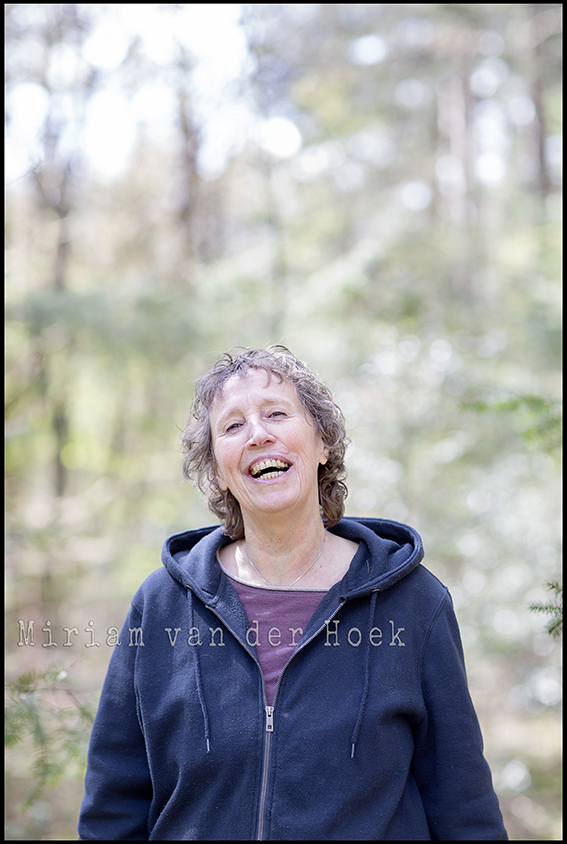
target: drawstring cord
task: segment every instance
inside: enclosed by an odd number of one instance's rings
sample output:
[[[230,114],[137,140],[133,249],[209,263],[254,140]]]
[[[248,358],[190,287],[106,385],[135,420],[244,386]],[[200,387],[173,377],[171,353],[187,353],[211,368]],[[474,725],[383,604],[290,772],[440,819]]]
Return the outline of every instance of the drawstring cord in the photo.
[[[199,654],[199,648],[192,648],[195,653],[196,667],[196,676],[197,690],[199,701],[201,707],[204,723],[204,733],[207,749],[207,753],[210,753],[210,742],[209,721],[208,714],[204,697],[202,685],[201,672]],[[192,628],[194,625],[193,595],[191,589],[188,589],[188,594],[190,606],[190,622]]]
[[[354,758],[356,745],[360,729],[369,688],[369,679],[370,641],[370,635],[368,635],[366,644],[364,685],[360,705],[358,717],[354,728],[351,740],[351,759]],[[368,630],[371,630],[374,617],[376,601],[379,589],[372,593],[370,604],[368,623]]]
[[[370,655],[370,635],[367,636],[366,649],[364,664],[364,683],[357,720],[354,727],[351,739],[351,759],[355,757],[355,752],[369,689],[370,673],[369,669]],[[196,664],[196,681],[198,697],[203,717],[204,727],[204,734],[207,750],[210,754],[210,736],[209,719],[203,691],[199,653],[199,648],[194,649]],[[369,610],[368,623],[368,630],[370,631],[374,617],[378,590],[372,593]],[[194,612],[192,591],[188,588],[188,598],[190,606],[190,625],[194,628]]]

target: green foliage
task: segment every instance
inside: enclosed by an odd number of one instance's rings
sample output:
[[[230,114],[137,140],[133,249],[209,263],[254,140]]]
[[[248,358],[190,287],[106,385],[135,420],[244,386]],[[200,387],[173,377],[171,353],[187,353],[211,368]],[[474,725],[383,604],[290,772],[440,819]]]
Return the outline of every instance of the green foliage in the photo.
[[[562,596],[563,588],[556,582],[551,582],[547,584],[549,590],[554,593],[555,598],[545,603],[537,602],[530,604],[530,610],[537,613],[544,613],[552,616],[547,626],[547,629],[550,635],[557,637],[562,634],[563,616],[563,600]]]
[[[525,394],[506,398],[486,399],[464,402],[462,406],[463,410],[471,410],[478,413],[507,414],[515,419],[519,434],[528,446],[536,447],[548,453],[555,451],[560,448],[562,441],[562,407],[559,401],[532,394]]]
[[[549,454],[560,448],[562,441],[562,412],[560,402],[530,394],[491,400],[480,400],[463,403],[463,410],[471,410],[481,414],[490,413],[496,415],[512,416],[516,420],[519,434],[529,447],[537,448]],[[554,592],[556,600],[545,603],[537,602],[529,604],[529,609],[534,612],[551,614],[551,619],[547,626],[548,633],[553,636],[559,636],[562,632],[563,616],[562,589],[556,581],[547,583],[548,588]]]
[[[247,59],[219,96],[198,89],[198,78],[215,80],[223,59],[211,75],[184,43],[185,13],[209,8],[199,4],[148,4],[132,15],[127,4],[6,4],[6,114],[8,163],[16,147],[22,167],[8,182],[6,200],[7,601],[9,618],[34,617],[65,623],[119,624],[134,589],[158,563],[165,535],[213,521],[191,485],[182,486],[177,442],[192,395],[192,382],[230,346],[283,342],[322,374],[345,413],[353,445],[347,454],[349,514],[408,520],[424,534],[428,563],[454,595],[472,663],[497,676],[485,720],[513,719],[516,743],[532,738],[526,755],[542,755],[529,720],[540,706],[552,736],[556,707],[536,683],[541,664],[553,671],[559,648],[537,629],[527,607],[557,575],[560,543],[559,448],[560,439],[561,185],[556,143],[562,127],[561,4],[243,4],[240,32]],[[37,673],[14,682],[7,714],[9,807],[23,799],[17,773],[28,748],[35,759],[34,788],[46,788],[65,764],[72,771],[72,730],[83,749],[88,720],[44,668],[41,648],[26,654]],[[136,142],[115,175],[100,176],[85,141],[96,123],[100,145],[129,136],[116,121],[122,108]],[[18,837],[74,835],[79,798],[42,806],[57,827],[18,823]],[[255,130],[272,117],[286,118],[299,130],[302,147],[284,157],[260,144]],[[213,175],[203,172],[202,164],[235,127],[233,151]],[[106,654],[88,660],[88,686],[102,685]],[[552,834],[556,809],[545,823],[521,831],[519,838]],[[120,33],[125,53],[101,50],[109,30]],[[356,53],[368,35],[386,51],[366,58]],[[494,729],[496,753],[506,762],[505,731]],[[229,53],[215,25],[204,41]],[[35,116],[37,133],[26,140],[18,132]],[[12,646],[6,657],[17,665],[21,651]],[[109,95],[116,109],[98,111]],[[173,53],[159,58],[169,36]],[[152,15],[159,49],[151,42]]]
[[[32,787],[18,810],[26,811],[41,797],[46,788],[57,785],[73,766],[84,764],[88,739],[94,718],[95,706],[94,700],[82,701],[68,679],[69,672],[60,666],[52,665],[42,672],[32,670],[5,684],[9,696],[5,712],[5,748],[13,748],[30,740],[33,757],[27,778]]]

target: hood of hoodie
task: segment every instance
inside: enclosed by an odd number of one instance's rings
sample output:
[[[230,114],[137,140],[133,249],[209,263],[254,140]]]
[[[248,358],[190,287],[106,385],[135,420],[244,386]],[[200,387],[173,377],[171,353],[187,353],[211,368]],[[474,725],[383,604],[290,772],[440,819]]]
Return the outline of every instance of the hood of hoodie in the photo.
[[[92,735],[80,829],[81,840],[499,840],[506,839],[488,768],[482,756],[482,738],[467,687],[458,627],[446,588],[420,564],[424,552],[418,534],[408,526],[387,520],[346,518],[330,531],[360,543],[347,572],[324,596],[297,641],[292,627],[294,648],[279,679],[271,707],[267,702],[257,643],[249,640],[250,624],[241,600],[215,558],[218,548],[232,541],[216,526],[177,534],[165,541],[162,568],[148,576],[136,594],[121,635],[123,647],[114,648]]]
[[[342,600],[347,600],[377,591],[384,591],[414,570],[420,564],[424,554],[422,542],[418,533],[408,525],[385,519],[345,517],[329,531],[358,543],[360,547],[344,577],[333,589],[337,589]],[[186,588],[190,589],[207,604],[214,603],[224,575],[219,565],[214,565],[215,555],[221,547],[231,542],[218,525],[177,533],[166,540],[162,552],[162,563],[171,576]]]

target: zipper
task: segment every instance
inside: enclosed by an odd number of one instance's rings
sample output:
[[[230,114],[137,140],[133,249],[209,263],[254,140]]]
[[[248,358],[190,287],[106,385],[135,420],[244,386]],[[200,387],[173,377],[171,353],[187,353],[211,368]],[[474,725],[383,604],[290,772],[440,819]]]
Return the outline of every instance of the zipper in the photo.
[[[266,732],[269,733],[273,732],[273,718],[274,706],[265,706],[266,718]]]
[[[280,675],[276,687],[272,707],[266,704],[265,679],[258,659],[253,656],[259,668],[262,681],[265,718],[264,722],[265,728],[264,749],[262,766],[261,787],[259,805],[259,815],[256,840],[263,840],[269,768],[272,736],[274,729],[274,718],[275,704],[283,675],[294,657],[318,636],[344,605],[345,601],[341,601],[334,611],[314,633],[294,651]],[[246,645],[225,620],[216,611],[212,606],[205,605],[222,623],[226,628],[243,647],[250,654]]]
[[[261,787],[259,809],[259,816],[256,840],[263,840],[264,822],[265,808],[267,792],[270,753],[271,745],[271,738],[273,730],[273,717],[274,707],[266,705],[265,708],[265,736]]]
[[[257,831],[257,840],[263,840],[265,806],[267,793],[271,739],[274,727],[273,722],[274,706],[268,706],[266,702],[265,679],[258,658],[251,653],[247,645],[212,605],[204,604],[219,620],[235,639],[252,657],[256,663],[260,672],[262,683],[265,718],[265,735],[262,767],[261,786],[259,806],[259,817]],[[274,703],[279,685],[279,680],[274,697]]]
[[[260,798],[259,809],[259,819],[256,840],[263,840],[263,836],[265,821],[265,808],[267,793],[268,777],[272,734],[274,729],[273,715],[275,706],[271,706],[265,705],[265,736]],[[290,663],[297,654],[320,634],[343,606],[344,601],[342,601],[332,614],[308,639],[295,650],[281,673],[276,686],[273,701],[275,705],[282,677]],[[264,701],[265,699],[265,687],[263,675],[262,676],[264,687]]]

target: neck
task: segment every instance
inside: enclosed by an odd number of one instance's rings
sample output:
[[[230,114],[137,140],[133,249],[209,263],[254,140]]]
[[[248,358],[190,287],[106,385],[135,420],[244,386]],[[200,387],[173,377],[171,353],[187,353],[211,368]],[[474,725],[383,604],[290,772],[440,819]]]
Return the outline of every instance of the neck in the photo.
[[[267,526],[255,524],[245,524],[245,538],[241,550],[243,556],[263,581],[275,586],[288,586],[303,576],[315,564],[323,550],[326,534],[320,515],[302,524],[273,525]]]

